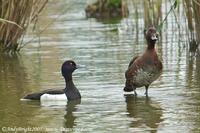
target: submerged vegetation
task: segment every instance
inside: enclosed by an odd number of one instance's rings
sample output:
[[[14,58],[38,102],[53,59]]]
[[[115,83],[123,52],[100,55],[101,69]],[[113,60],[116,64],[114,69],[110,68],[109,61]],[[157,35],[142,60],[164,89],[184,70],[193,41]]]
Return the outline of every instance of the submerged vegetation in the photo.
[[[20,50],[21,47],[20,46],[22,42],[23,36],[25,34],[26,30],[30,24],[31,23],[36,23],[38,16],[38,15],[42,10],[46,4],[48,0],[0,0],[0,52],[12,53]]]

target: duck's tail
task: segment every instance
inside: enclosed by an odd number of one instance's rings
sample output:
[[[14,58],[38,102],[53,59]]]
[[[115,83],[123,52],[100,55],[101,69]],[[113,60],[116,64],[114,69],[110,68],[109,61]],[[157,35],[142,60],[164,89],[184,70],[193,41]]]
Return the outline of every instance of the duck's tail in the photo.
[[[124,89],[125,92],[130,92],[134,90],[134,88],[130,85],[132,84],[128,84],[130,83],[126,80],[125,86]]]
[[[133,91],[133,88],[132,88],[125,86],[124,89],[125,92],[129,92]]]

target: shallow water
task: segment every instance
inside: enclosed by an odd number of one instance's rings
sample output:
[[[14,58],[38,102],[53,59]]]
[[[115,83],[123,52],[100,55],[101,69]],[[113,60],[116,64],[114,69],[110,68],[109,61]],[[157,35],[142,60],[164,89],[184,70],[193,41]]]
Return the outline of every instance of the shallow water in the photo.
[[[65,1],[50,2],[47,9],[42,15],[39,23],[41,31],[48,24],[48,28],[41,34],[39,38],[30,32],[25,38],[25,43],[35,37],[32,43],[23,48],[20,55],[14,57],[4,56],[0,56],[0,123],[1,131],[8,131],[10,127],[35,128],[39,128],[37,132],[60,132],[64,131],[75,132],[89,132],[94,133],[112,132],[116,133],[129,132],[184,132],[188,133],[200,131],[200,63],[200,59],[199,55],[191,56],[187,51],[185,36],[178,37],[178,31],[170,22],[163,32],[162,37],[158,43],[157,48],[158,53],[163,63],[164,68],[162,76],[150,86],[148,99],[144,95],[145,88],[137,88],[138,96],[123,93],[124,81],[124,73],[131,58],[135,55],[141,54],[146,47],[143,35],[143,24],[136,26],[133,12],[128,19],[119,20],[114,24],[85,18],[84,8],[87,2],[81,0],[73,1]],[[81,101],[42,104],[38,102],[25,102],[19,101],[21,97],[28,93],[52,88],[57,89],[64,88],[65,83],[60,73],[60,66],[66,59],[73,59],[79,64],[86,66],[74,72],[74,82],[79,89],[82,95]],[[64,12],[61,16],[59,12]]]

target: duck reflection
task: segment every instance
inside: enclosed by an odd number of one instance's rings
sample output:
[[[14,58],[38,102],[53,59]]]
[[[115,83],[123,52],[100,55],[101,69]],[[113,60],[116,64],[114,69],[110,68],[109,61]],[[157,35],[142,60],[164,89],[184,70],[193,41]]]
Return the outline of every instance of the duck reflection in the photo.
[[[144,126],[145,124],[145,128],[147,126],[152,132],[156,132],[157,128],[159,124],[159,123],[163,121],[161,117],[162,115],[162,110],[158,104],[154,102],[148,97],[136,97],[133,95],[125,95],[125,100],[126,100],[128,116],[132,118],[133,118],[132,123],[131,121],[130,127],[134,128]]]
[[[81,103],[81,99],[77,99],[79,100],[68,101],[66,107],[66,113],[64,117],[65,119],[64,127],[67,128],[72,128],[76,126],[75,120],[76,118],[77,117],[73,115],[73,112],[77,111],[77,105]]]

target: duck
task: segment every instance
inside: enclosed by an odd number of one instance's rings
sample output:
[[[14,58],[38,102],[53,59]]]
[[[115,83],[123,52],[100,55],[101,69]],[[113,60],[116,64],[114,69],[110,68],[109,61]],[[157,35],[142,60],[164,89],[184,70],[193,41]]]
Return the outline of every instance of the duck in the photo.
[[[144,33],[147,44],[147,47],[145,51],[141,56],[137,56],[133,57],[128,66],[128,68],[125,73],[125,78],[126,80],[124,90],[125,92],[129,92],[134,91],[134,94],[137,95],[136,90],[136,88],[143,87],[145,87],[145,95],[148,96],[148,89],[152,82],[153,82],[161,75],[163,67],[162,63],[158,57],[155,47],[156,42],[158,39],[158,34],[154,26],[152,26],[145,30]]]
[[[79,91],[76,87],[73,82],[72,74],[75,70],[79,68],[79,64],[78,66],[73,60],[67,60],[62,64],[61,69],[62,76],[64,77],[65,81],[65,88],[63,89],[58,90],[54,89],[50,89],[34,93],[29,94],[23,97],[21,100],[34,100],[47,101],[51,100],[55,101],[60,100],[68,100],[68,101],[72,100],[76,100],[81,99],[81,95]]]

